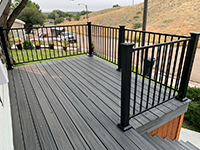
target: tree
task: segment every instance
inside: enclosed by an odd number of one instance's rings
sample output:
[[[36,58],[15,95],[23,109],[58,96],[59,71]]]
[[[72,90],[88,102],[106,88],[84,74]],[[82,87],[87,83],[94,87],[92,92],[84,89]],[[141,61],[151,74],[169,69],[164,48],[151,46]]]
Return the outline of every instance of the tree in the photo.
[[[11,1],[13,0],[1,0],[0,4],[3,4],[1,3],[5,2],[5,7],[3,9],[2,14],[0,14],[0,26],[3,26],[3,28],[8,28],[8,29],[12,27],[10,26],[12,26],[14,22],[17,17],[25,7],[28,1],[29,0],[17,0],[17,3],[15,3],[15,7],[13,8],[12,6],[14,5],[11,5]],[[1,6],[0,8],[2,9]]]
[[[0,7],[0,26],[4,27],[2,28],[10,29],[14,22],[17,17],[20,13],[25,7],[28,1],[29,0],[17,0],[18,2],[15,7],[16,8],[11,7],[13,6],[12,4],[12,0],[1,0],[0,3],[1,4]],[[3,61],[3,63],[7,62],[5,60],[5,56],[3,54],[1,49],[0,52],[0,57]],[[6,37],[7,36],[8,36],[9,31],[8,29],[6,33],[4,33]],[[7,42],[6,40],[7,45],[8,49],[9,47],[8,40]],[[0,39],[0,45],[2,48],[2,44]],[[12,64],[12,59],[10,59],[11,61]],[[8,38],[5,39],[7,40]]]
[[[35,3],[30,0],[27,3],[26,7],[24,9],[19,15],[17,18],[25,22],[27,24],[24,26],[28,27],[32,27],[34,25],[38,25],[36,24],[43,25],[45,20],[45,16],[42,13],[40,9],[40,6],[39,5]]]
[[[22,11],[18,17],[18,19],[19,19],[25,22],[27,24],[24,26],[28,27],[32,27],[34,25],[38,25],[36,24],[43,25],[45,18],[45,16],[39,11],[34,7],[25,7],[23,11]]]
[[[74,18],[75,21],[79,21],[80,19],[80,14],[79,13],[77,14],[76,15]]]
[[[49,19],[55,19],[59,17],[66,17],[66,13],[60,10],[53,10],[48,16]]]
[[[54,22],[55,25],[63,22],[63,18],[61,17],[59,17],[55,19]]]

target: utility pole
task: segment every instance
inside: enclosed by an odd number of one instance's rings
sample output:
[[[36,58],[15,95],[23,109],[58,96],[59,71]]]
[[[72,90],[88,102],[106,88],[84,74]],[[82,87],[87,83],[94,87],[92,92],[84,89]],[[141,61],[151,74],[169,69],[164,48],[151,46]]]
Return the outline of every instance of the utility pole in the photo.
[[[146,26],[147,18],[148,4],[148,0],[144,0],[144,5],[143,18],[143,26],[142,30],[145,31],[146,31]]]
[[[134,5],[134,0],[132,0],[132,5]]]
[[[147,18],[148,4],[148,0],[144,0],[144,5],[143,18],[143,24],[142,31],[146,31]],[[142,46],[144,46],[145,40],[145,33],[143,33],[142,40]]]

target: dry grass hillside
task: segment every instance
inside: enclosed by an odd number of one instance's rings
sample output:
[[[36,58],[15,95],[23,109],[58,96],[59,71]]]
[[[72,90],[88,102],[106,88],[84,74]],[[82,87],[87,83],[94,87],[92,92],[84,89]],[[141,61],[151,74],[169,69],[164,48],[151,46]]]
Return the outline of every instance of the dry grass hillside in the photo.
[[[166,33],[186,35],[189,35],[190,32],[200,32],[200,0],[149,0],[148,11],[147,31],[153,31]],[[120,25],[126,25],[126,28],[133,28],[133,24],[140,22],[142,23],[143,3],[131,6],[106,9],[89,14],[89,21],[95,24],[118,27]],[[63,24],[79,24],[86,23],[87,20],[82,18],[78,21],[73,21],[69,22],[67,21]]]

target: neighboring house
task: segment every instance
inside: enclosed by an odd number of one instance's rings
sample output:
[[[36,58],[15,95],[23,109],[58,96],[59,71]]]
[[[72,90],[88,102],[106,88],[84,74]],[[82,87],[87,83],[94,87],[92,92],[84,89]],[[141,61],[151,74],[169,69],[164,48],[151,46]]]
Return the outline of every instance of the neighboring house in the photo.
[[[46,22],[53,23],[54,21],[54,19],[46,19]]]
[[[26,39],[25,32],[25,30],[20,30],[16,31],[17,30],[13,31],[14,39],[19,37],[19,38],[23,40],[24,39]],[[12,28],[24,28],[25,21],[24,23],[22,20],[16,19],[12,26]]]

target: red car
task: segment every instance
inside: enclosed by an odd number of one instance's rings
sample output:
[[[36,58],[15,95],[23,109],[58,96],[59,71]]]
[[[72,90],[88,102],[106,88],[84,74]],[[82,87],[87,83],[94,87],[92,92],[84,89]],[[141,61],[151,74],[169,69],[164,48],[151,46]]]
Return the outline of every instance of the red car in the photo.
[[[35,40],[35,41],[39,40],[44,41],[49,41],[47,40],[51,41],[53,39],[55,41],[59,41],[60,43],[61,39],[60,36],[48,36],[47,33],[43,33],[39,34],[39,36],[31,37],[29,37],[30,42],[31,41]]]

